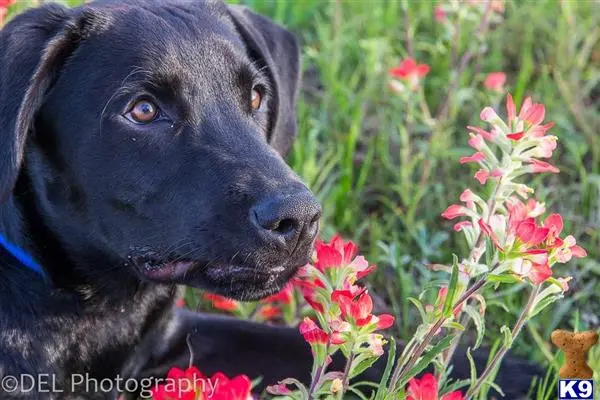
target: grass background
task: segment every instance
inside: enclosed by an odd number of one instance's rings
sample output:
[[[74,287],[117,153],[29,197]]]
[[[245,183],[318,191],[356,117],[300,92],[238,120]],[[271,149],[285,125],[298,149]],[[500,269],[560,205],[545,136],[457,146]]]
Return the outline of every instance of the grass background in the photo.
[[[363,254],[380,267],[370,282],[379,307],[391,309],[398,317],[397,335],[402,338],[410,337],[419,319],[406,298],[417,295],[425,288],[431,289],[427,295],[434,299],[436,275],[425,267],[431,263],[449,263],[452,250],[464,256],[466,251],[462,236],[452,234],[451,224],[441,220],[439,215],[468,186],[479,187],[471,177],[475,170],[457,162],[460,156],[469,154],[465,125],[481,125],[478,116],[484,105],[498,105],[500,98],[483,89],[482,82],[488,72],[501,71],[508,73],[507,87],[519,105],[527,94],[546,105],[547,119],[557,122],[552,132],[560,138],[553,162],[561,168],[561,175],[535,178],[533,185],[549,210],[564,215],[566,232],[573,232],[590,257],[558,267],[557,274],[574,276],[569,294],[530,323],[518,339],[513,351],[545,365],[556,365],[556,352],[549,341],[552,329],[599,329],[600,317],[600,2],[585,0],[507,1],[502,17],[495,17],[485,35],[478,34],[480,19],[465,10],[459,23],[452,17],[451,28],[434,20],[433,1],[350,0],[346,1],[303,0],[247,0],[241,2],[285,25],[301,38],[304,60],[304,83],[298,111],[299,138],[287,160],[317,194],[324,207],[322,236],[327,238],[336,231],[359,243]],[[387,70],[409,55],[431,66],[431,73],[423,80],[426,101],[435,116],[447,101],[447,114],[432,126],[422,123],[403,107],[398,95],[389,90]],[[500,339],[499,326],[513,323],[524,300],[521,286],[486,294],[491,300],[487,312],[487,344]],[[537,390],[536,398],[554,398],[555,392],[550,387]],[[596,349],[592,362],[600,377],[600,350]],[[17,0],[13,13],[36,2]],[[485,6],[458,3],[460,9]],[[552,371],[549,382],[556,378]]]

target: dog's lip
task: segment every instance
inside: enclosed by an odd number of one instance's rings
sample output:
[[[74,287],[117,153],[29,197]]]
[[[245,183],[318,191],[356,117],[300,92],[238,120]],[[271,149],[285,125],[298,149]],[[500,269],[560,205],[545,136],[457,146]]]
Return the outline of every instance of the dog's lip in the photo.
[[[203,269],[205,274],[213,278],[222,278],[226,276],[237,275],[238,277],[251,276],[272,276],[284,273],[286,269],[285,265],[279,265],[268,268],[262,269],[252,266],[215,262],[206,264],[195,260],[189,260],[167,261],[162,262],[148,260],[134,264],[143,276],[153,280],[166,282],[183,280],[193,269]]]

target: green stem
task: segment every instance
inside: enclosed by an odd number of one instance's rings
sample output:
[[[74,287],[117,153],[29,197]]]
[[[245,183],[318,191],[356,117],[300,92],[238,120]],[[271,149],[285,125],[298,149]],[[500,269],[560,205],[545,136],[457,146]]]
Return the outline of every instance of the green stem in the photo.
[[[511,333],[511,337],[512,339],[510,345],[505,343],[495,355],[475,384],[466,392],[465,399],[468,400],[478,393],[488,376],[492,373],[511,347],[513,342],[522,329],[528,318],[528,316],[535,302],[535,299],[542,284],[538,284],[533,289],[529,297],[526,305],[522,311]]]

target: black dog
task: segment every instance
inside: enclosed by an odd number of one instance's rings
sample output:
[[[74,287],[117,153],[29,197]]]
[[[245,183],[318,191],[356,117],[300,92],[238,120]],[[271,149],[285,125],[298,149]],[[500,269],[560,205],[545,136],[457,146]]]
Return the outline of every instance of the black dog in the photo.
[[[188,364],[191,348],[195,363],[205,371],[262,376],[266,385],[288,376],[309,380],[310,350],[295,329],[267,326],[173,310],[177,284],[185,284],[243,300],[259,299],[277,291],[308,260],[318,228],[321,207],[282,159],[296,136],[295,105],[299,76],[299,50],[292,34],[251,11],[214,1],[105,1],[70,10],[53,4],[29,11],[13,19],[0,33],[0,230],[6,242],[0,253],[0,377],[51,373],[54,392],[0,389],[0,398],[105,397],[73,386],[71,375],[86,373],[95,378],[161,376],[172,366]],[[529,385],[529,374],[517,382],[518,370],[500,378],[511,379],[512,399]],[[464,359],[457,366],[459,376],[468,374]]]

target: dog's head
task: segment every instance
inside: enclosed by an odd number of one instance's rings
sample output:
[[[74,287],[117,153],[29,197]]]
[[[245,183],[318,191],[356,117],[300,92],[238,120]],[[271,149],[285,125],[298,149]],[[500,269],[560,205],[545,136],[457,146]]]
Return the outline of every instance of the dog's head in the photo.
[[[299,49],[292,34],[264,18],[242,8],[224,6],[221,2],[181,1],[106,2],[72,10],[51,4],[25,13],[9,23],[0,34],[0,195],[4,201],[20,203],[33,237],[38,229],[49,232],[79,271],[107,264],[117,280],[120,273],[137,274],[141,279],[188,284],[243,299],[259,298],[277,290],[308,260],[318,228],[320,207],[312,195],[280,157],[290,149],[296,130],[294,109],[299,76]]]

